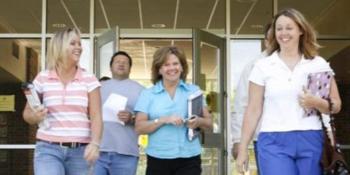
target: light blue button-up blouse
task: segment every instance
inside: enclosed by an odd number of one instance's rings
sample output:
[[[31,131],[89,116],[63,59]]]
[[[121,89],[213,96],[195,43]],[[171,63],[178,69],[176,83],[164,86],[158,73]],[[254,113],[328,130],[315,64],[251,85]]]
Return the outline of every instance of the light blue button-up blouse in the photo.
[[[154,120],[161,117],[165,117],[175,115],[186,119],[188,116],[188,112],[187,101],[189,96],[196,91],[200,90],[198,86],[186,83],[181,80],[177,87],[175,95],[172,99],[166,90],[164,89],[162,81],[157,82],[153,87],[143,90],[135,106],[135,112],[142,112],[148,115],[148,120]],[[198,137],[192,141],[187,140],[187,128],[185,125],[177,126],[169,124],[165,124],[152,133],[149,134],[149,138],[148,145],[146,149],[146,154],[153,157],[165,159],[182,158],[186,158],[196,156],[201,153],[201,147]]]

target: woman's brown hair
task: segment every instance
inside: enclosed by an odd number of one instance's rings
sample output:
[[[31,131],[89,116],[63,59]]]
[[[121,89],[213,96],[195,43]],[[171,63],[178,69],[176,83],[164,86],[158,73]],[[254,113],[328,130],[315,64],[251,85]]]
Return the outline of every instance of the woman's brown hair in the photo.
[[[279,50],[280,50],[280,47],[276,39],[275,33],[276,27],[276,23],[277,19],[281,16],[285,16],[293,20],[297,25],[302,33],[300,37],[299,44],[299,51],[303,54],[306,59],[313,59],[317,54],[318,56],[318,50],[320,46],[317,42],[315,30],[313,28],[305,18],[300,12],[294,9],[290,8],[281,11],[277,14],[275,16],[272,23],[272,32],[271,30],[270,35],[268,38],[268,42],[269,48],[268,46],[267,51],[268,55],[271,55],[274,51]]]
[[[182,67],[182,71],[180,77],[183,81],[186,81],[186,79],[188,72],[188,66],[185,54],[182,49],[177,48],[179,47],[173,46],[167,46],[165,47],[160,48],[154,53],[153,58],[153,59],[151,71],[151,80],[153,84],[155,84],[160,80],[162,79],[162,75],[160,75],[159,70],[161,67],[166,61],[169,55],[172,54],[176,56],[179,60]]]

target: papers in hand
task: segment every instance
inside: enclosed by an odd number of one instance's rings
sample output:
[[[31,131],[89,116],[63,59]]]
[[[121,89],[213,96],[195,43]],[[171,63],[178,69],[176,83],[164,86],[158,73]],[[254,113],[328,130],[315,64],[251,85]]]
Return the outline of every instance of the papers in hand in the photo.
[[[111,93],[105,102],[104,101],[103,108],[103,121],[106,121],[119,123],[123,125],[125,125],[125,123],[123,121],[119,120],[119,117],[117,115],[119,111],[127,109],[126,108],[127,102],[127,98],[118,94],[112,93],[112,95]]]
[[[310,92],[311,94],[319,97],[325,99],[329,98],[330,88],[331,80],[332,76],[332,72],[328,71],[326,71],[322,72],[311,73],[308,75],[307,84],[307,88]],[[317,110],[313,108],[314,109],[309,109],[305,110],[305,116],[308,116],[317,115]]]
[[[189,96],[188,99],[188,117],[189,119],[193,117],[193,116],[202,117],[203,105],[203,95],[202,91],[199,90]],[[194,139],[200,134],[200,132],[199,128],[195,129],[188,128],[187,134],[188,140],[192,141]]]

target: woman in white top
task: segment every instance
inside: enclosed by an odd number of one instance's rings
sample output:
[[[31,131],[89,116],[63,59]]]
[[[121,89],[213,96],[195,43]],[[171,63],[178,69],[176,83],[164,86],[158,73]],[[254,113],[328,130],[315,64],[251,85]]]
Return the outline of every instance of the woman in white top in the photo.
[[[316,40],[316,35],[310,24],[307,22],[301,13],[294,9],[286,9],[279,12],[274,18],[272,26],[272,31],[269,38],[268,57],[260,60],[256,64],[250,76],[249,95],[249,100],[243,123],[241,142],[239,149],[237,161],[237,168],[240,173],[243,173],[248,159],[248,145],[259,120],[262,120],[261,130],[258,139],[258,156],[261,175],[321,175],[320,161],[322,153],[323,135],[320,121],[318,115],[305,116],[305,109],[315,108],[322,113],[336,113],[340,111],[341,106],[341,102],[335,80],[332,77],[330,91],[330,103],[326,100],[313,95],[306,89],[308,74],[317,72],[332,71],[327,62],[322,58],[318,56],[317,50],[319,47]],[[332,105],[332,111],[329,111],[329,105]]]

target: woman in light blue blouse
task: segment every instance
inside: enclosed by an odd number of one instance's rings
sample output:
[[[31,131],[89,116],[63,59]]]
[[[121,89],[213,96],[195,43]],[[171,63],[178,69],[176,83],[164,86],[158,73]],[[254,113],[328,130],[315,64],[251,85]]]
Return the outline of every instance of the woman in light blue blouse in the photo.
[[[190,95],[200,90],[198,86],[185,83],[188,70],[188,66],[184,52],[176,47],[171,46],[161,48],[156,51],[153,57],[152,70],[152,81],[154,86],[143,91],[135,107],[136,115],[136,120],[135,129],[140,134],[149,134],[149,141],[146,149],[147,159],[147,166],[146,175],[171,175],[175,174],[188,175],[201,175],[201,162],[200,158],[201,148],[198,137],[191,141],[187,137],[187,133],[188,128],[193,128],[210,129],[212,126],[212,120],[206,106],[203,107],[203,116],[195,117],[190,119],[185,122],[188,117],[187,100]]]

